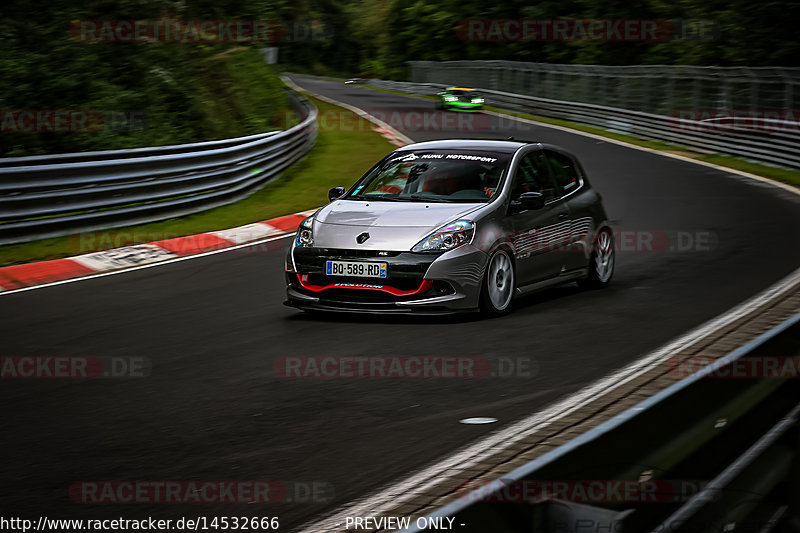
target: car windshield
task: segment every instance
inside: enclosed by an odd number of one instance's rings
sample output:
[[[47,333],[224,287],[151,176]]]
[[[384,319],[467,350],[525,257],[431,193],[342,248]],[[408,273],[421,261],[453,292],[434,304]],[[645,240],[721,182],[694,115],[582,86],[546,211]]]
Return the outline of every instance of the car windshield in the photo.
[[[505,154],[473,151],[449,150],[442,150],[433,152],[400,153],[388,158],[383,164],[374,169],[358,183],[347,197],[351,199],[364,199],[388,201],[446,202],[485,203],[492,198],[500,186],[505,175],[509,157]]]

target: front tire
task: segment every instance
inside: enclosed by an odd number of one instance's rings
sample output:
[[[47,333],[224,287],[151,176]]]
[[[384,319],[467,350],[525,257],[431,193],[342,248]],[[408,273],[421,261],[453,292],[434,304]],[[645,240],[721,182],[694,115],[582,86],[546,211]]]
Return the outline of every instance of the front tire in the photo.
[[[490,316],[501,316],[511,311],[515,282],[515,274],[513,262],[506,250],[496,250],[489,259],[481,287],[480,308],[483,313]]]
[[[578,285],[582,288],[589,289],[597,289],[606,287],[610,283],[613,276],[615,264],[615,258],[614,241],[612,232],[606,228],[599,232],[595,241],[589,263],[587,275],[584,279],[578,281]]]

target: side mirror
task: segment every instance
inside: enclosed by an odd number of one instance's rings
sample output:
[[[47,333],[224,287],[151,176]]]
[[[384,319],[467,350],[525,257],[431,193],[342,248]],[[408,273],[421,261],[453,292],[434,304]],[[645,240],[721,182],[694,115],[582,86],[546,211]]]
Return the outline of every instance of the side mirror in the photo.
[[[343,186],[338,186],[330,189],[328,195],[329,201],[333,201],[340,198],[345,194],[346,190]]]
[[[511,201],[510,206],[513,213],[518,213],[527,210],[537,210],[543,208],[545,204],[545,199],[543,194],[538,192],[524,192],[516,199]]]

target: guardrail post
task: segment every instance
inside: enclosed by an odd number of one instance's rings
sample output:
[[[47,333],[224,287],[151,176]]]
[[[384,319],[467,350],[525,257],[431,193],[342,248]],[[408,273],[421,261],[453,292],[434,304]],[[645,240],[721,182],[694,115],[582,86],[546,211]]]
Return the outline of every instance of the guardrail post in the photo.
[[[792,481],[787,488],[788,506],[787,513],[789,522],[794,524],[800,527],[800,425],[795,425],[790,431],[789,437],[787,440],[792,446],[795,452],[788,474],[788,479]]]
[[[793,94],[794,84],[784,72],[782,75],[784,79],[784,96],[783,109],[786,110],[791,111],[793,107]]]

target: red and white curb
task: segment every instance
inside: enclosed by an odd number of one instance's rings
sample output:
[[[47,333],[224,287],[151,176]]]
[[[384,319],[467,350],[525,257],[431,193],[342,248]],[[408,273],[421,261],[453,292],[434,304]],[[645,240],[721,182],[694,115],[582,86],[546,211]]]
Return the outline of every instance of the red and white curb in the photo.
[[[258,242],[271,237],[276,237],[293,233],[304,218],[317,210],[306,211],[234,228],[134,245],[80,255],[72,257],[10,266],[0,268],[0,291],[11,291],[76,278],[129,269],[154,263],[158,263]]]
[[[397,130],[392,129],[394,128],[389,129],[379,126],[373,126],[372,129],[388,140],[396,146],[401,147],[405,146],[410,143],[404,142],[401,138],[397,136]]]

